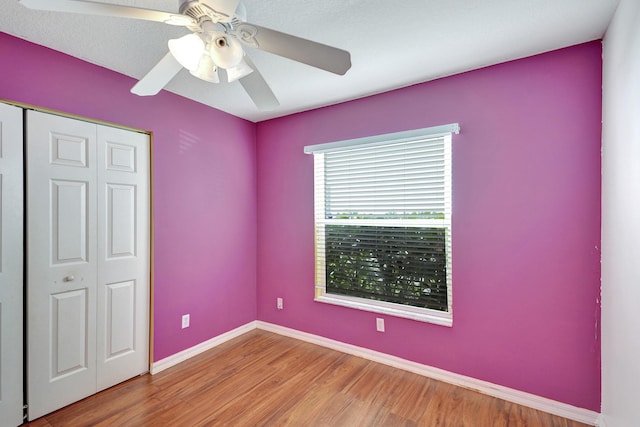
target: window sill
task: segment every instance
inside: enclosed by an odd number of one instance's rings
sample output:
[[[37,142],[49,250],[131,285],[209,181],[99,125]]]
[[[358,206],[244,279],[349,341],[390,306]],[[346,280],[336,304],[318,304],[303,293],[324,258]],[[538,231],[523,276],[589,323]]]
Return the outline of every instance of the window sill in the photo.
[[[440,312],[433,310],[408,306],[403,306],[398,304],[388,303],[383,301],[365,300],[365,299],[333,294],[323,294],[315,297],[315,301],[330,304],[393,316],[450,327],[453,326],[452,314]]]

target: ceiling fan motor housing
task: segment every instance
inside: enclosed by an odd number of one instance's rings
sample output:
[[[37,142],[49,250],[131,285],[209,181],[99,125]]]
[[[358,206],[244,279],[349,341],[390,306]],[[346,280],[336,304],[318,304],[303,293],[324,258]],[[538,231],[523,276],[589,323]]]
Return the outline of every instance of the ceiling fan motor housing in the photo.
[[[198,22],[203,18],[207,18],[217,23],[222,22],[220,23],[231,22],[234,18],[234,14],[229,15],[216,9],[216,0],[180,0],[179,13],[189,16],[196,20]]]

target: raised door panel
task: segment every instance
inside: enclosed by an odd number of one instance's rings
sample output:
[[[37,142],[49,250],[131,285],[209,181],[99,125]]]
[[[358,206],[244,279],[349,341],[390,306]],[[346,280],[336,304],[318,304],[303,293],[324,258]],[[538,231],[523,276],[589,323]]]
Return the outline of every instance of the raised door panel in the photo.
[[[52,346],[51,359],[51,382],[89,368],[87,357],[87,326],[88,314],[86,302],[87,293],[85,289],[81,289],[52,295],[50,301],[51,325],[49,338]]]
[[[106,170],[115,171],[120,171],[134,173],[136,172],[137,161],[136,160],[138,147],[134,145],[117,143],[115,142],[106,142]]]
[[[22,424],[23,418],[23,307],[23,156],[22,109],[12,106],[0,103],[0,425],[15,426]]]
[[[28,280],[27,284],[28,356],[28,385],[29,419],[34,419],[96,392],[96,340],[97,235],[96,228],[97,204],[96,169],[96,125],[76,120],[30,110],[27,114],[27,208],[29,213],[27,224],[27,244]]]
[[[107,204],[106,241],[107,249],[106,256],[107,260],[125,257],[136,257],[137,226],[136,203],[136,185],[106,184],[107,188]]]
[[[88,139],[84,137],[64,134],[52,132],[50,136],[50,142],[51,164],[55,164],[62,165],[80,167],[84,168],[89,167],[88,162],[88,154],[89,150],[87,146]]]
[[[106,357],[107,361],[132,353],[136,350],[135,340],[136,338],[136,286],[135,281],[131,280],[123,282],[110,284],[106,284],[106,322],[107,326]]]
[[[51,222],[52,226],[51,251],[51,264],[68,264],[88,261],[87,252],[89,235],[87,213],[88,208],[87,203],[88,182],[76,181],[51,180]]]

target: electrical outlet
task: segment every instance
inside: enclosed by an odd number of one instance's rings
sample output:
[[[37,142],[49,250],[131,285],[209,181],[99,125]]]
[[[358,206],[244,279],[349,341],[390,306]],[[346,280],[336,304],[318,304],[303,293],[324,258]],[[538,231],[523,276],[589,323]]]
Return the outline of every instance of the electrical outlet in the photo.
[[[277,301],[277,309],[279,310],[283,310],[283,298],[279,298],[278,296]]]
[[[376,330],[379,332],[385,332],[384,318],[376,318]]]
[[[183,329],[189,327],[190,325],[190,315],[188,314],[186,314],[182,316],[182,327]]]

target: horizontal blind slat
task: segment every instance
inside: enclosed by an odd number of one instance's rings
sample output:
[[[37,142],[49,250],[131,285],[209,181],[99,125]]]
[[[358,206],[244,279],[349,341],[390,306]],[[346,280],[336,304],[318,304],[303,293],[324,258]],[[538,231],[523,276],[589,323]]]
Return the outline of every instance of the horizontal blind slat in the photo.
[[[337,175],[353,174],[354,175],[363,174],[380,173],[384,171],[389,172],[403,173],[406,171],[430,169],[441,170],[444,166],[444,159],[419,159],[412,162],[399,163],[394,161],[388,162],[364,163],[365,164],[352,163],[351,164],[333,168],[325,175],[330,177]]]
[[[436,189],[442,190],[443,187],[441,178],[423,178],[417,182],[409,181],[407,182],[402,180],[374,182],[368,181],[352,183],[347,181],[343,182],[337,182],[331,185],[330,191],[336,193],[350,191],[355,188],[361,191],[388,191],[393,190],[399,187],[409,190]]]

